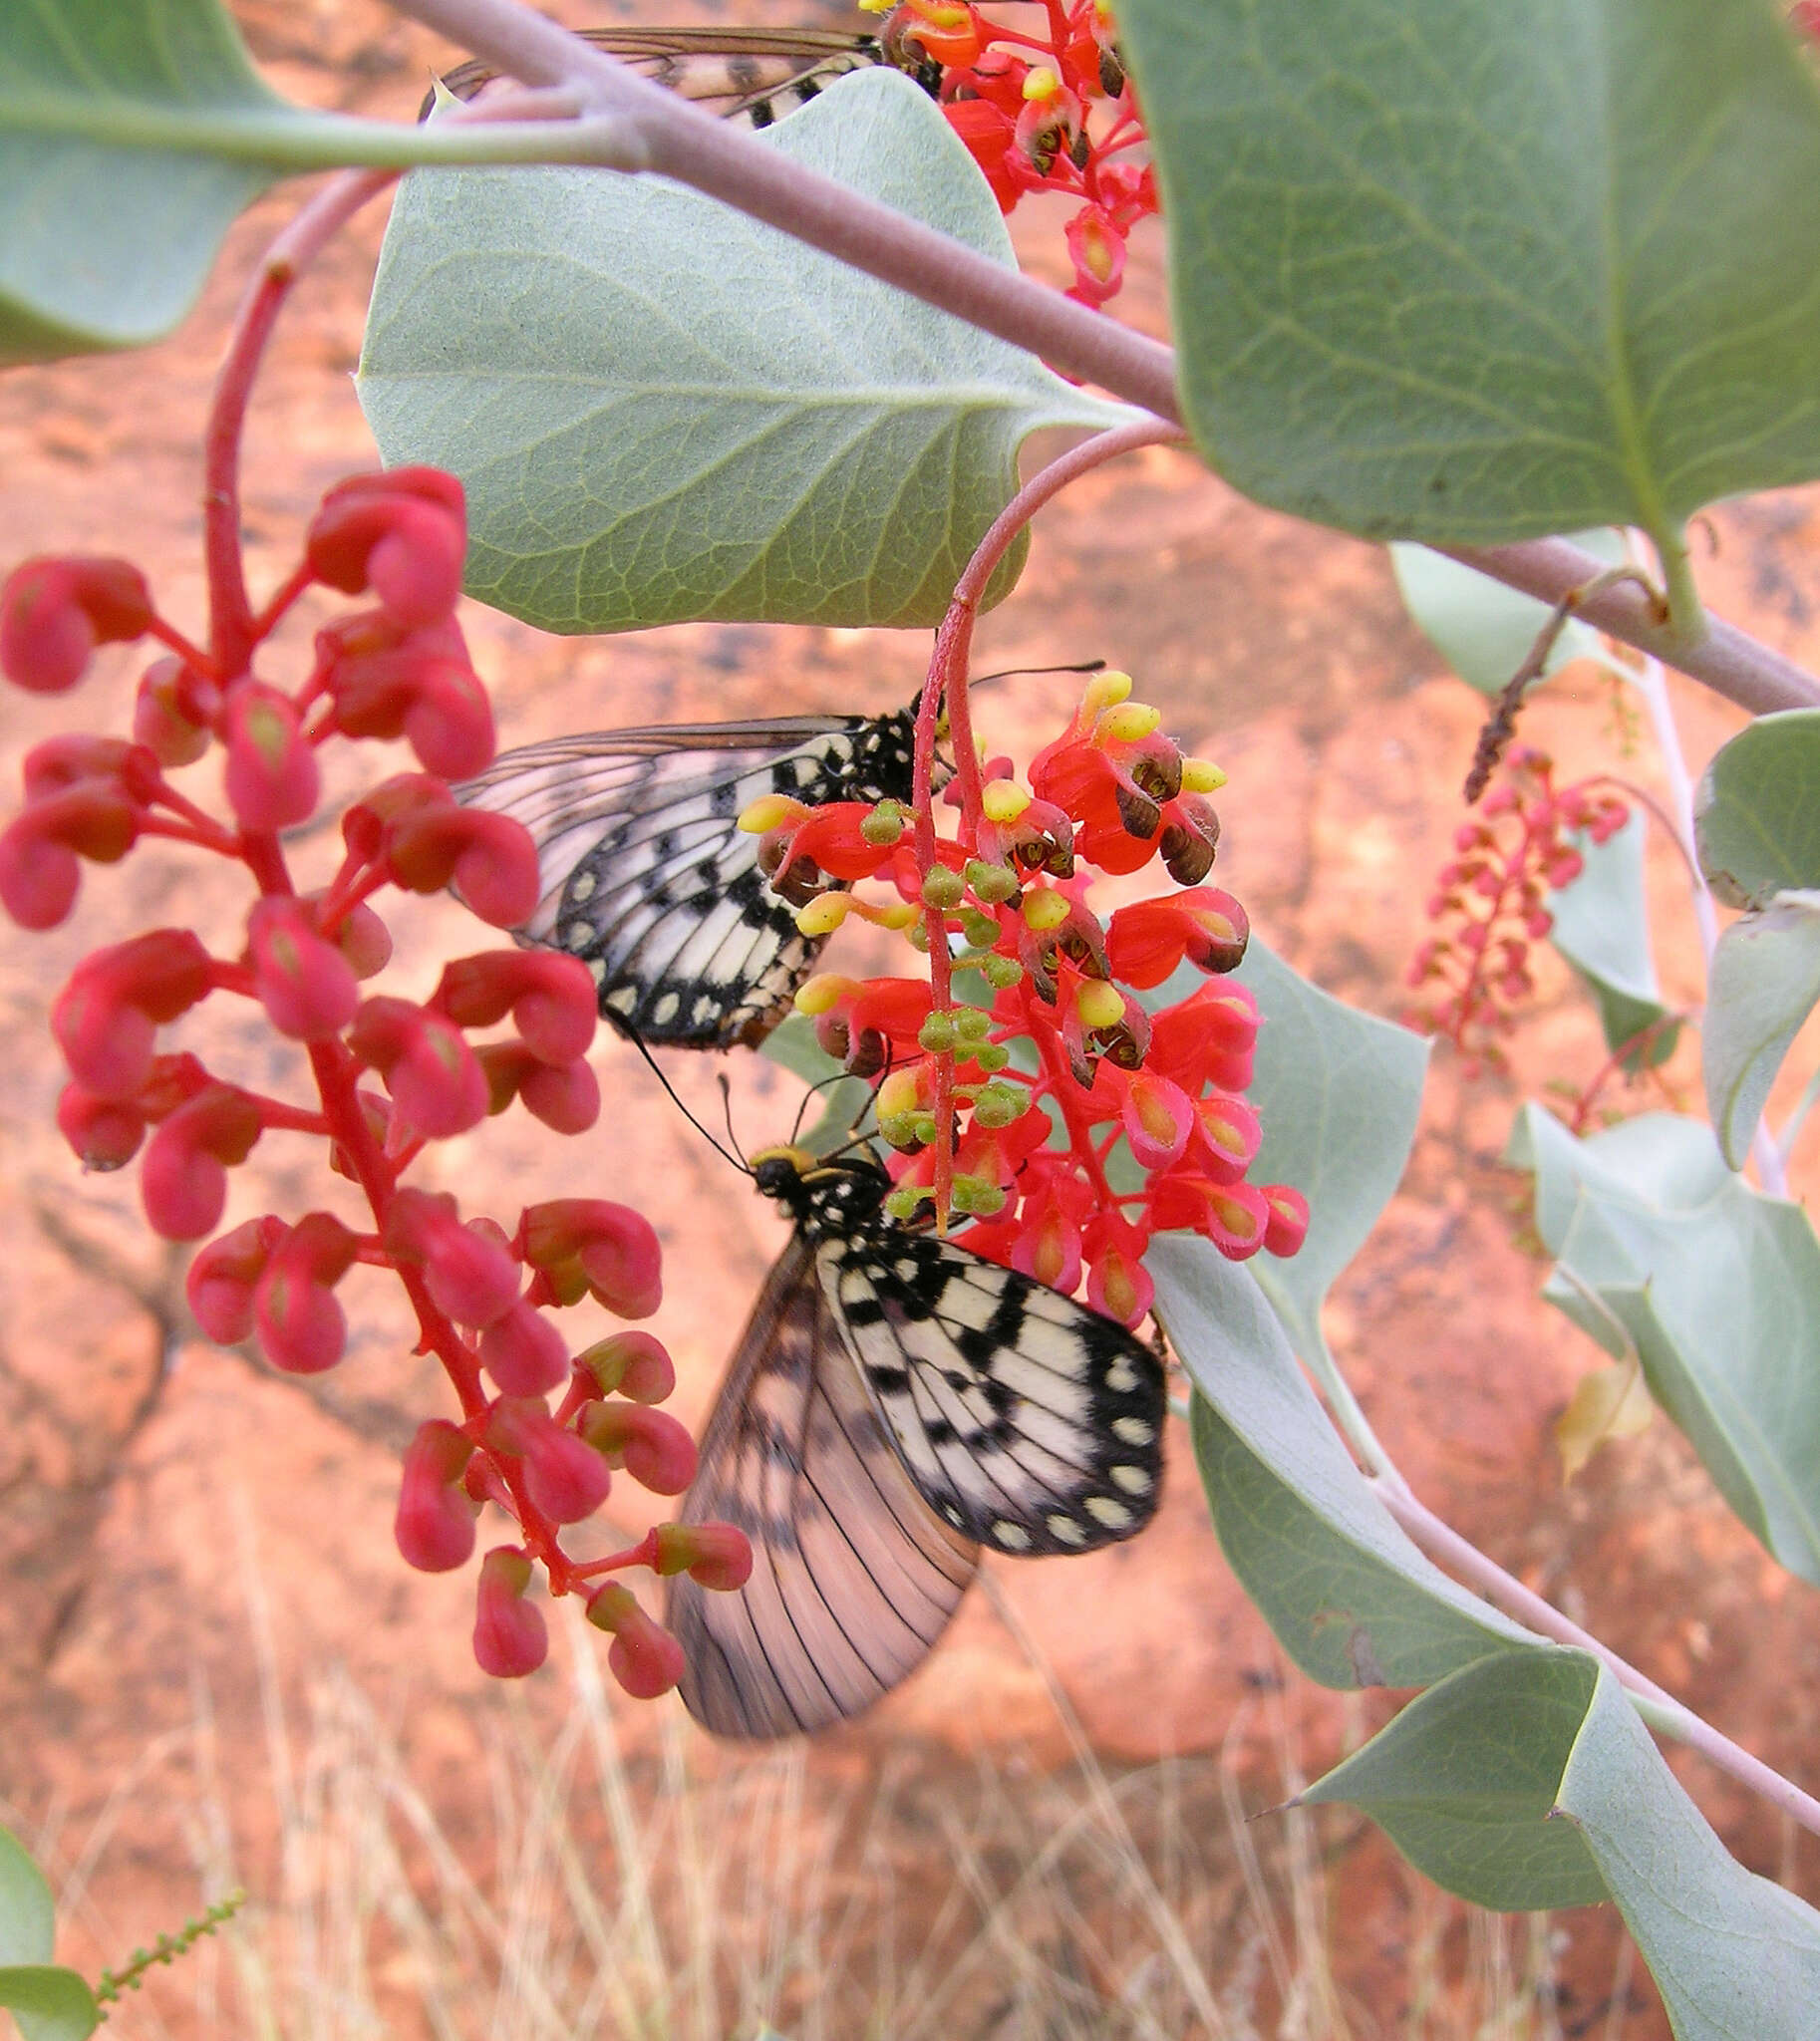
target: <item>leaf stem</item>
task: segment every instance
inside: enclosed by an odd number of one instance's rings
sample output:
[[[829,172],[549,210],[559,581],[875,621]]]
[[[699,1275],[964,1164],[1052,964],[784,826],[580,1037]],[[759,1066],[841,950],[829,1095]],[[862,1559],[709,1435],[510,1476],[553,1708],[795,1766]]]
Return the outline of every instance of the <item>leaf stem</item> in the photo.
[[[1594,1655],[1619,1681],[1651,1727],[1700,1753],[1712,1764],[1771,1802],[1798,1825],[1820,1836],[1820,1802],[1727,1738],[1611,1649],[1502,1569],[1410,1495],[1379,1479],[1369,1483],[1387,1510],[1415,1544],[1490,1602],[1547,1638]]]

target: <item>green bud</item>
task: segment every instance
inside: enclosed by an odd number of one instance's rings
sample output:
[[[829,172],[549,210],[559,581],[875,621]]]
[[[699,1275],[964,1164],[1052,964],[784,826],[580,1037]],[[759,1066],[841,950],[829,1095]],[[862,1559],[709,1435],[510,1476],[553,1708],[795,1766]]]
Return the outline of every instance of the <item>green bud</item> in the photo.
[[[990,1031],[992,1023],[991,1016],[976,1008],[965,1007],[956,1009],[952,1018],[955,1031],[962,1043],[978,1043],[984,1041]]]
[[[988,984],[998,991],[1007,990],[1019,984],[1025,973],[1017,960],[994,955],[983,962],[980,968]]]
[[[964,896],[964,883],[960,875],[939,864],[929,872],[922,883],[922,899],[926,904],[945,912],[959,906]]]
[[[917,1141],[921,1145],[927,1145],[936,1139],[938,1130],[937,1123],[934,1115],[927,1113],[919,1113],[912,1116],[912,1121]]]
[[[908,926],[902,933],[911,946],[919,951],[927,953],[929,946],[929,939],[926,925],[919,919]]]
[[[963,914],[961,925],[966,940],[974,949],[991,952],[999,940],[1001,932],[997,920],[969,909]]]
[[[982,1089],[974,1104],[974,1118],[976,1123],[987,1129],[998,1129],[1012,1124],[1029,1109],[1030,1099],[1028,1094],[1007,1085],[995,1082],[989,1084]]]
[[[863,840],[870,845],[882,847],[896,843],[902,836],[905,824],[901,807],[895,800],[886,799],[880,801],[860,823],[860,833]]]
[[[953,1183],[952,1204],[956,1212],[969,1216],[986,1218],[994,1216],[1003,1209],[1007,1201],[1006,1192],[996,1184],[972,1176],[958,1175]]]
[[[879,1134],[894,1150],[905,1151],[912,1150],[924,1144],[917,1131],[917,1117],[913,1113],[882,1118],[879,1123]]]
[[[1003,904],[1015,898],[1021,890],[1021,883],[1016,873],[1007,866],[972,859],[965,867],[963,877],[977,899],[989,905]]]
[[[926,1052],[933,1054],[951,1053],[956,1044],[957,1032],[954,1015],[937,1011],[926,1019],[919,1030],[919,1043]]]
[[[884,1210],[890,1217],[901,1222],[907,1222],[915,1218],[920,1204],[931,1194],[926,1188],[917,1186],[901,1186],[892,1190],[884,1199]]]
[[[971,1059],[976,1066],[989,1075],[1004,1069],[1010,1061],[1010,1050],[1002,1044],[984,1043],[974,1052]]]

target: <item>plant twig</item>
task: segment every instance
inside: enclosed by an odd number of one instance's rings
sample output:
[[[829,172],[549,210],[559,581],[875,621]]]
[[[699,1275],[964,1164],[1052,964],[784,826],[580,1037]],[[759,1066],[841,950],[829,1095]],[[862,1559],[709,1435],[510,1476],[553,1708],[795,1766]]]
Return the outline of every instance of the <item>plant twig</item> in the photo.
[[[1723,1735],[1606,1645],[1499,1567],[1412,1496],[1375,1479],[1370,1483],[1378,1498],[1415,1544],[1490,1602],[1547,1638],[1594,1655],[1618,1679],[1654,1727],[1703,1755],[1713,1765],[1767,1799],[1800,1826],[1820,1836],[1820,1802]]]

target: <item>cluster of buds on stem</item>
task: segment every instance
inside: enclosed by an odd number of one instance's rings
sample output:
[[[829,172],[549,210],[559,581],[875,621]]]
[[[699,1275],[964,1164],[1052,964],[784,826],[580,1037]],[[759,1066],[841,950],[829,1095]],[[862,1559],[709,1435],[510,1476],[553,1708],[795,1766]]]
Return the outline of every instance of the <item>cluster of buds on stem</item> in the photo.
[[[1019,782],[1006,759],[956,777],[947,797],[962,809],[958,837],[916,844],[898,812],[851,803],[824,806],[780,825],[765,803],[742,821],[778,833],[778,865],[893,883],[898,901],[873,909],[844,892],[819,895],[799,910],[805,928],[857,911],[904,932],[932,963],[931,979],[811,977],[796,997],[824,1048],[858,1074],[882,1074],[875,1099],[880,1132],[894,1152],[888,1211],[908,1221],[933,1204],[939,1222],[970,1220],[965,1245],[1066,1292],[1081,1286],[1094,1309],[1133,1325],[1147,1312],[1153,1292],[1141,1259],[1154,1230],[1197,1230],[1232,1258],[1296,1251],[1307,1229],[1307,1203],[1292,1188],[1247,1183],[1262,1128],[1241,1094],[1251,1077],[1259,1010],[1244,987],[1217,982],[1243,959],[1247,917],[1232,895],[1204,885],[1219,829],[1208,799],[1224,775],[1161,735],[1157,711],[1130,699],[1129,677],[1107,672],[1091,680],[1076,715]],[[1130,872],[1159,857],[1184,890],[1117,909],[1103,924],[1088,905],[1087,860],[1103,871]],[[1186,967],[1210,977],[1156,1010],[1139,1000]],[[978,984],[973,1001],[954,998],[954,982]]]
[[[1067,296],[1096,309],[1122,287],[1128,236],[1135,223],[1159,209],[1154,172],[1148,162],[1128,159],[1147,140],[1105,0],[1043,0],[1044,30],[1034,34],[992,21],[965,0],[859,0],[867,11],[890,14],[887,40],[914,43],[940,71],[939,97],[950,124],[978,163],[1005,214],[1033,190],[1055,192],[1083,201],[1065,227],[1065,242],[1075,276]]]
[[[1455,833],[1453,858],[1440,872],[1426,911],[1438,930],[1418,950],[1406,982],[1428,998],[1407,1016],[1410,1024],[1450,1039],[1469,1060],[1469,1075],[1484,1067],[1502,1069],[1507,1061],[1500,1039],[1515,1027],[1516,1010],[1534,991],[1528,962],[1531,943],[1547,938],[1553,923],[1546,896],[1575,882],[1585,862],[1568,835],[1581,832],[1595,844],[1605,844],[1629,820],[1630,808],[1621,797],[1588,781],[1556,789],[1551,757],[1536,748],[1516,745],[1506,758],[1503,778]]]
[[[395,1537],[409,1564],[437,1572],[471,1557],[481,1505],[497,1505],[518,1533],[480,1566],[473,1648],[487,1672],[520,1676],[542,1662],[547,1632],[531,1586],[585,1595],[621,1684],[639,1696],[663,1692],[681,1676],[682,1652],[615,1577],[631,1565],[737,1587],[751,1563],[744,1535],[725,1526],[660,1528],[631,1549],[580,1565],[563,1553],[561,1532],[599,1509],[617,1472],[663,1497],[684,1492],[696,1465],[691,1437],[661,1406],[675,1382],[668,1354],[648,1332],[623,1330],[574,1353],[552,1313],[590,1299],[621,1320],[648,1317],[661,1301],[658,1239],[646,1219],[599,1199],[532,1203],[506,1228],[405,1178],[429,1143],[458,1136],[515,1102],[563,1134],[593,1126],[602,1101],[586,1056],[598,1020],[588,971],[567,957],[495,949],[451,962],[427,1002],[366,992],[392,950],[373,898],[388,887],[425,894],[453,886],[480,920],[506,930],[529,916],[539,887],[534,843],[515,820],[455,803],[447,778],[479,771],[493,756],[492,713],[453,615],[466,534],[460,484],[436,470],[410,469],[345,481],[324,498],[297,569],[249,631],[245,657],[228,661],[191,643],[157,615],[143,576],[125,561],[45,558],[20,566],[0,591],[0,672],[24,689],[60,693],[80,680],[97,645],[152,638],[164,649],[140,682],[133,739],[62,735],[25,759],[25,808],[0,836],[0,904],[26,929],[55,927],[74,907],[83,861],[110,863],[156,836],[237,862],[254,882],[239,954],[214,955],[189,928],[157,928],[89,955],[56,999],[51,1023],[70,1071],[57,1124],[86,1168],[117,1170],[139,1155],[147,1219],[167,1240],[204,1242],[190,1265],[187,1296],[201,1329],[223,1344],[253,1340],[275,1368],[312,1375],[337,1365],[348,1341],[339,1286],[358,1265],[394,1271],[455,1390],[460,1416],[425,1422],[406,1455]],[[279,835],[316,812],[320,746],[333,737],[408,739],[423,770],[391,778],[344,813],[339,864],[315,891],[298,891]],[[217,995],[252,1003],[309,1073],[315,1097],[302,1104],[226,1080],[190,1051],[161,1051],[157,1032]],[[330,1167],[358,1187],[366,1211],[355,1225],[327,1209],[223,1225],[233,1171],[268,1133],[323,1141]],[[308,678],[289,692],[254,674],[251,654],[312,582],[375,602],[319,632]],[[213,815],[166,776],[218,749],[227,814]]]

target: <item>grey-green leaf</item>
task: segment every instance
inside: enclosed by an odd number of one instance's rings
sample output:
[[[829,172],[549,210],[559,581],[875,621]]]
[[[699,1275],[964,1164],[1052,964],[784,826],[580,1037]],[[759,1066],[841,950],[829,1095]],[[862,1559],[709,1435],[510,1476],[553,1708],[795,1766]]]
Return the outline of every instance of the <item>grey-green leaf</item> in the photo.
[[[1752,0],[1121,0],[1118,19],[1159,164],[1184,403],[1197,443],[1231,481],[1258,500],[1368,536],[1485,544],[1600,524],[1641,525],[1672,548],[1680,520],[1713,497],[1820,474],[1820,93],[1772,8]]]
[[[50,1957],[54,1942],[54,1910],[49,1885],[28,1852],[9,1831],[0,1826],[0,1965],[38,1965]]]
[[[1796,710],[1759,717],[1718,750],[1703,773],[1695,798],[1695,842],[1700,865],[1715,895],[1727,905],[1742,908],[1761,907],[1779,892],[1820,888],[1820,710]]]
[[[1196,1387],[1193,1424],[1196,1451],[1218,1535],[1235,1572],[1290,1655],[1309,1675],[1330,1686],[1414,1685],[1437,1679],[1472,1659],[1526,1640],[1526,1632],[1440,1573],[1410,1542],[1362,1477],[1302,1375],[1249,1270],[1227,1262],[1204,1240],[1173,1233],[1153,1238],[1145,1262],[1155,1281],[1157,1314]]]
[[[1601,846],[1582,833],[1574,839],[1583,859],[1583,871],[1572,883],[1550,896],[1553,944],[1584,978],[1598,1005],[1607,1046],[1615,1053],[1652,1028],[1659,1030],[1625,1056],[1626,1069],[1658,1065],[1671,1054],[1678,1038],[1678,1023],[1668,1023],[1652,956],[1644,880],[1645,816],[1635,811],[1627,823]]]
[[[1820,1376],[1812,1362],[1820,1346],[1820,1242],[1800,1208],[1762,1195],[1725,1169],[1709,1129],[1700,1122],[1657,1114],[1581,1141],[1533,1104],[1526,1109],[1512,1152],[1537,1172],[1536,1226],[1559,1263],[1543,1294],[1612,1351],[1634,1342],[1654,1398],[1682,1430],[1729,1506],[1785,1567],[1820,1586]]]
[[[1820,891],[1781,893],[1763,911],[1743,917],[1721,935],[1712,960],[1702,1034],[1702,1064],[1708,1111],[1727,1163],[1741,1169],[1774,1079],[1793,1038],[1820,998]]]
[[[1529,655],[1551,615],[1549,606],[1425,546],[1401,542],[1389,546],[1392,566],[1405,607],[1457,677],[1481,694],[1494,697],[1505,689]],[[1599,636],[1591,627],[1570,617],[1563,625],[1542,670],[1544,679],[1575,659],[1599,653]],[[1612,566],[1625,557],[1622,534],[1605,527],[1570,534],[1573,542]]]
[[[1820,1914],[1731,1859],[1672,1775],[1613,1675],[1579,1652],[1532,1650],[1479,1660],[1410,1704],[1384,1731],[1301,1796],[1302,1802],[1350,1802],[1373,1815],[1411,1862],[1437,1883],[1483,1905],[1524,1909],[1615,1899],[1663,1994],[1677,2041],[1753,2041],[1808,2032],[1820,1991]]]
[[[90,1988],[80,1974],[63,1966],[37,1964],[33,1965],[0,1966],[0,2006],[11,2011],[23,2041],[84,2041],[100,2024],[101,2014]]]
[[[554,632],[610,631],[698,618],[848,625],[933,625],[974,547],[1016,488],[1019,443],[1041,426],[1106,427],[1132,415],[1073,390],[1029,356],[697,193],[660,180],[555,170],[412,177],[396,202],[370,313],[359,394],[388,462],[430,461],[457,472],[468,490],[470,593]],[[938,109],[904,77],[875,71],[843,81],[761,138],[783,155],[910,213],[1012,267],[1009,238],[988,187]],[[994,581],[993,600],[1015,580],[1016,559]]]

